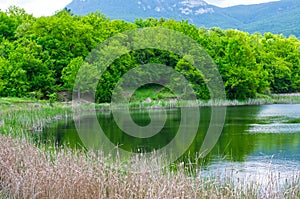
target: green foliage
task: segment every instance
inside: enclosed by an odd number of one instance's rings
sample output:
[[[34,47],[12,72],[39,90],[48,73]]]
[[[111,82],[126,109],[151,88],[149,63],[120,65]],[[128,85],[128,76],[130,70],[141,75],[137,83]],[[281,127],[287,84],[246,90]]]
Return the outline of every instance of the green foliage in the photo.
[[[0,12],[0,96],[22,97],[35,95],[34,98],[47,98],[52,102],[57,99],[56,93],[63,90],[73,91],[74,84],[78,90],[74,92],[84,94],[93,93],[92,89],[97,83],[96,102],[109,102],[114,88],[121,77],[127,72],[137,66],[156,63],[173,68],[184,76],[189,81],[190,85],[195,91],[198,98],[203,99],[209,99],[210,95],[201,71],[192,66],[194,61],[188,55],[181,57],[171,52],[166,52],[159,49],[146,49],[127,52],[131,39],[138,40],[140,38],[129,38],[124,34],[119,34],[124,48],[120,48],[117,40],[112,42],[106,52],[110,55],[123,54],[109,66],[98,81],[99,71],[101,67],[101,57],[93,63],[84,62],[85,57],[99,44],[112,36],[127,30],[145,27],[162,27],[178,31],[197,41],[212,58],[216,64],[223,79],[228,98],[244,100],[271,93],[287,93],[300,91],[300,41],[294,36],[287,38],[281,35],[266,33],[262,35],[258,33],[250,34],[236,30],[223,30],[219,28],[205,29],[194,26],[185,21],[180,21],[150,18],[145,20],[138,19],[133,23],[117,20],[109,20],[102,14],[98,12],[83,16],[73,15],[69,10],[62,10],[52,16],[35,18],[27,13],[22,9],[11,7],[5,12]],[[180,85],[179,79],[173,76],[163,77],[157,70],[151,70],[147,71],[138,71],[138,75],[130,81],[141,84],[146,76],[153,79],[158,77],[163,84],[170,79],[173,86]],[[174,97],[173,92],[161,90],[157,93],[153,93],[150,86],[150,92],[143,89],[135,94],[136,99],[142,99],[142,93],[149,95],[156,99]],[[155,40],[163,45],[169,45],[164,43],[167,35],[155,35]],[[180,41],[172,41],[172,45],[177,45],[180,50]],[[78,75],[78,70],[84,66],[85,72]],[[40,93],[39,97],[34,94]]]
[[[180,59],[176,65],[175,68],[175,70],[184,75],[185,77],[190,83],[196,94],[198,98],[203,99],[208,99],[210,98],[209,91],[206,85],[202,75],[201,71],[197,70],[196,68],[192,66],[192,62],[194,62],[187,57],[183,57],[185,58]],[[175,81],[173,82],[176,82],[176,79],[174,79]]]
[[[26,93],[28,90],[29,86],[27,81],[26,72],[26,71],[19,67],[14,67],[14,66],[10,64],[9,60],[0,57],[0,94],[1,96],[22,97],[22,94]]]
[[[2,38],[13,39],[14,35],[14,32],[18,25],[14,19],[6,14],[6,13],[1,12],[0,15],[0,40],[1,42]]]
[[[35,99],[36,101],[41,100],[41,98],[45,95],[40,91],[42,90],[37,90],[39,91],[34,91],[29,93],[29,95],[31,99]]]
[[[8,8],[7,12],[1,12],[1,9],[0,12],[0,43],[4,37],[5,38],[9,40],[14,40],[15,38],[15,32],[19,25],[23,23],[24,21],[32,19],[32,16],[27,14],[26,13],[24,9],[22,9],[13,6]]]
[[[47,98],[48,97],[49,98],[49,102],[51,106],[52,106],[52,105],[56,100],[57,102],[58,97],[56,93],[51,93],[53,94],[48,94]]]
[[[62,70],[62,77],[61,77],[63,81],[65,86],[68,90],[72,91],[73,87],[75,82],[76,76],[80,67],[83,63],[83,59],[82,57],[78,57],[73,59],[72,59],[68,65]]]

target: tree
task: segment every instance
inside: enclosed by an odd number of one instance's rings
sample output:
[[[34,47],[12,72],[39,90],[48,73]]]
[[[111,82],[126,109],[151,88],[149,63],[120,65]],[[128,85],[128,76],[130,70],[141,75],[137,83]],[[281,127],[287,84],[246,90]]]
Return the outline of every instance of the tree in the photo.
[[[248,98],[255,98],[256,94],[260,90],[268,90],[267,84],[263,84],[260,82],[260,78],[262,81],[267,74],[260,65],[256,63],[256,59],[253,53],[253,48],[249,44],[249,34],[233,30],[227,30],[226,33],[227,39],[228,39],[220,65],[220,72],[225,83],[225,87],[227,95],[230,99],[240,99],[244,100]],[[265,85],[265,88],[260,87],[263,85]]]
[[[187,56],[185,56],[185,57],[179,60],[175,67],[175,70],[179,72],[181,74],[185,76],[185,77],[191,85],[191,86],[195,92],[197,98],[205,99],[209,99],[210,98],[209,91],[204,80],[202,72],[193,66],[192,67],[193,60],[191,60],[191,58]],[[177,80],[173,81],[176,82],[176,81]]]
[[[40,91],[45,95],[54,91],[55,90],[54,86],[55,80],[53,76],[53,72],[48,68],[48,64],[51,63],[50,57],[46,52],[42,51],[42,47],[34,42],[30,41],[26,39],[22,39],[14,42],[16,47],[13,51],[11,51],[8,57],[9,63],[11,66],[22,69],[22,70],[26,71],[26,81],[28,84],[27,92]]]
[[[64,68],[62,78],[65,83],[65,85],[70,91],[74,91],[77,92],[77,99],[80,100],[82,95],[88,95],[93,94],[97,91],[95,89],[98,82],[99,71],[98,71],[96,66],[87,62],[84,62],[82,57],[73,58],[66,68]],[[76,93],[73,93],[73,97],[74,95]]]
[[[18,66],[14,66],[10,64],[9,60],[0,57],[0,96],[2,96],[23,97],[28,90],[29,86],[27,82],[26,71],[22,69],[22,68]]]
[[[86,16],[80,16],[74,15],[67,10],[58,11],[54,16],[34,18],[22,9],[15,7],[11,7],[5,12],[0,12],[0,96],[22,96],[27,95],[31,92],[41,91],[44,96],[49,96],[53,93],[65,89],[72,90],[73,84],[79,90],[75,92],[86,94],[94,92],[90,89],[96,89],[96,102],[109,102],[113,90],[117,82],[127,71],[139,65],[157,63],[171,67],[183,74],[188,80],[199,98],[208,99],[209,93],[206,85],[213,76],[204,78],[201,71],[194,68],[191,60],[188,56],[180,57],[176,52],[185,52],[190,55],[189,49],[183,49],[183,41],[179,40],[170,41],[167,34],[154,33],[148,36],[151,40],[145,40],[137,34],[122,34],[123,31],[146,27],[161,27],[177,31],[191,38],[199,43],[211,57],[217,66],[223,79],[227,95],[231,99],[241,99],[254,98],[258,93],[267,94],[271,92],[277,93],[286,92],[300,92],[300,40],[293,36],[286,38],[282,35],[277,35],[269,33],[262,35],[258,33],[251,34],[235,30],[223,30],[219,28],[206,29],[197,27],[185,21],[180,21],[161,19],[137,19],[134,24],[119,20],[110,20],[100,12],[92,13]],[[83,61],[93,49],[105,58],[123,55],[114,61],[104,71],[104,64],[108,60],[101,60],[101,57],[92,57],[93,60]],[[158,78],[159,72],[150,69],[149,71],[138,71],[142,77],[134,76],[131,80],[137,83],[142,82],[144,77]],[[104,52],[96,48],[99,44],[121,32],[110,44]],[[82,66],[87,71],[79,76],[77,73]],[[164,51],[171,46],[176,46],[175,52]],[[153,49],[148,46],[161,46],[161,49]],[[97,83],[99,72],[104,72]],[[130,51],[136,47],[141,47],[141,50]],[[197,57],[203,57],[200,50]],[[148,48],[143,50],[143,46]]]
[[[24,9],[20,9],[20,8],[13,6],[12,6],[8,8],[6,12],[1,12],[0,10],[0,43],[2,39],[5,38],[9,40],[14,40],[15,38],[15,32],[19,25],[23,23],[23,21],[29,20],[33,18],[32,15],[27,14]]]
[[[67,66],[67,67],[64,68],[62,72],[62,79],[64,83],[64,87],[70,91],[74,90],[73,89],[76,77],[77,74],[80,68],[80,67],[83,63],[83,58],[81,57],[75,57],[77,58],[73,58]]]
[[[71,16],[67,11],[62,11],[51,17],[41,17],[36,20],[31,26],[30,32],[24,36],[35,40],[38,45],[42,46],[43,51],[47,53],[53,61],[49,66],[49,67],[54,73],[57,85],[62,85],[63,83],[61,79],[61,73],[64,67],[66,67],[72,59],[81,56],[86,57],[95,45],[93,35],[93,29],[91,25],[82,23],[77,16]]]
[[[264,56],[262,56],[264,68],[268,71],[269,75],[269,80],[272,92],[277,93],[285,93],[293,91],[292,87],[293,83],[297,81],[297,72],[294,72],[299,64],[298,62],[299,58],[297,58],[297,49],[296,45],[289,41],[290,40],[285,38],[281,35],[274,35],[270,33],[265,33],[262,43],[263,45]],[[292,74],[295,74],[296,79],[292,79]]]
[[[5,13],[4,12],[0,12],[0,42],[5,38],[10,40],[14,39],[14,33],[18,25],[17,21],[13,18],[9,16]]]

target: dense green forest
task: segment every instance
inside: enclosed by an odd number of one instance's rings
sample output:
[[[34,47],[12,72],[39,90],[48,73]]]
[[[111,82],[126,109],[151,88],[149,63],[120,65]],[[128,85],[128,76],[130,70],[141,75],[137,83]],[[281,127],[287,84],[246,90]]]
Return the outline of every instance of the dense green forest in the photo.
[[[66,10],[61,11],[52,16],[36,18],[28,14],[22,9],[12,7],[4,12],[0,12],[0,96],[21,97],[27,97],[34,96],[42,98],[55,97],[60,91],[72,91],[76,74],[88,53],[105,40],[124,31],[144,27],[162,27],[178,31],[188,36],[199,43],[213,59],[217,66],[223,79],[228,99],[244,99],[258,97],[262,94],[300,92],[300,42],[294,35],[287,38],[282,35],[267,33],[263,35],[259,33],[251,34],[232,29],[224,30],[217,28],[206,29],[197,27],[185,21],[180,21],[160,19],[138,19],[133,23],[117,20],[111,20],[102,14],[97,12],[84,16],[73,15],[70,11]],[[98,82],[96,97],[96,102],[106,102],[110,101],[112,91],[119,78],[130,69],[141,64],[150,63],[160,63],[172,67],[184,75],[191,83],[196,92],[198,98],[209,99],[209,94],[200,72],[196,70],[184,57],[157,49],[147,49],[139,51],[134,51],[116,59]]]

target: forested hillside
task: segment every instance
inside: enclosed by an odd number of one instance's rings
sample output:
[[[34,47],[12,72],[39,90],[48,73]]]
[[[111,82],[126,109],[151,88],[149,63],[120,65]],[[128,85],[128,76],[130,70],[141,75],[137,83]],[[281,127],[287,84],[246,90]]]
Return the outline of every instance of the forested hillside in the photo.
[[[103,13],[112,19],[120,19],[132,22],[138,18],[143,18],[143,19],[151,17],[158,18],[172,18],[181,21],[182,19],[187,20],[191,23],[199,27],[203,26],[207,28],[216,27],[220,27],[223,29],[231,28],[249,32],[251,33],[258,32],[262,33],[269,32],[290,36],[292,34],[300,38],[300,27],[299,23],[300,19],[300,0],[283,0],[265,3],[250,5],[242,5],[223,8],[211,5],[202,0],[170,0],[166,1],[156,0],[74,0],[66,7],[76,14],[85,15],[92,12],[99,11]]]
[[[86,16],[73,15],[66,11],[61,11],[53,16],[36,18],[30,15],[26,14],[24,10],[13,7],[5,12],[0,12],[0,96],[28,97],[34,95],[47,98],[55,96],[60,91],[71,91],[77,71],[89,52],[102,42],[112,36],[127,30],[144,27],[162,27],[178,31],[190,37],[203,46],[217,65],[223,79],[228,99],[239,99],[256,98],[259,94],[300,92],[300,41],[295,37],[286,37],[269,33],[263,35],[258,33],[252,34],[231,29],[225,30],[218,28],[206,29],[197,27],[184,21],[147,19],[145,20],[139,19],[132,23],[116,20],[110,20],[100,13],[93,13]],[[140,51],[135,51],[121,57],[112,64],[100,80],[97,91],[96,102],[106,102],[110,101],[112,90],[120,77],[130,69],[141,64],[150,63],[160,63],[176,69],[190,81],[199,98],[205,99],[209,98],[209,94],[200,72],[196,70],[186,59],[175,54],[157,49],[148,49]]]

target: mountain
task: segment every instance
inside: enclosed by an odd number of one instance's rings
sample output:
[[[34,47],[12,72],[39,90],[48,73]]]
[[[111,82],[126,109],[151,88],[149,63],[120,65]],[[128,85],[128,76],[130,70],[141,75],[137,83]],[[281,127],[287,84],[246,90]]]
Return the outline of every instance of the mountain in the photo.
[[[73,0],[66,8],[70,9],[74,14],[85,15],[92,12],[99,11],[103,13],[111,19],[122,19],[131,22],[138,18],[147,18],[151,17],[158,18],[173,18],[177,20],[186,20],[198,26],[227,28],[232,28],[250,32],[263,32],[281,33],[288,37],[291,34],[295,35],[300,38],[300,0],[284,0],[273,2],[251,5],[244,5],[222,8],[211,5],[202,0]]]

